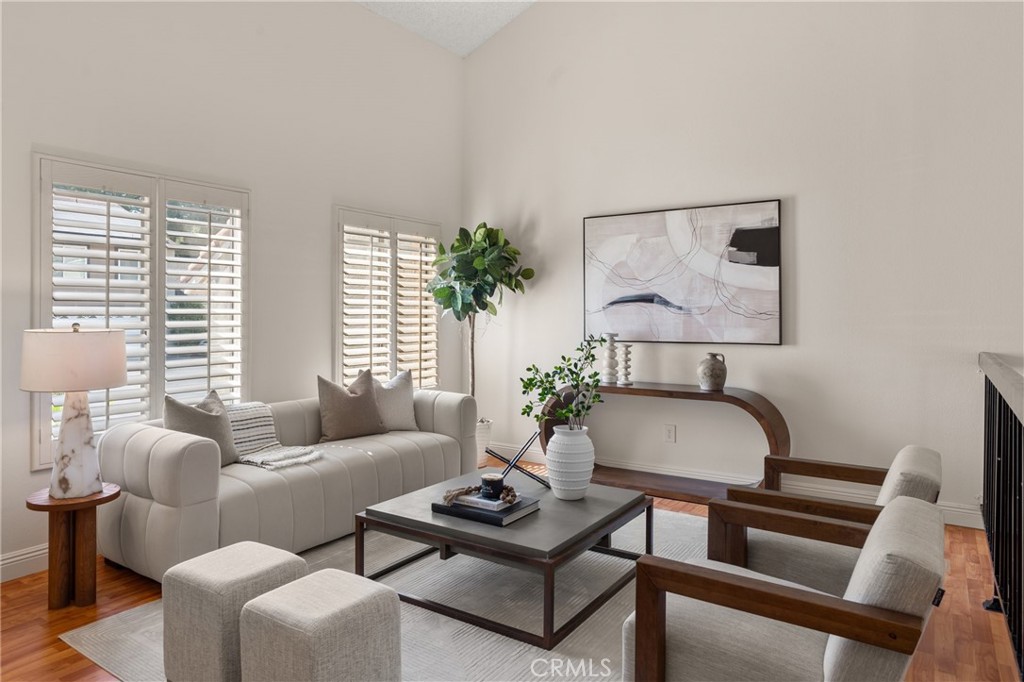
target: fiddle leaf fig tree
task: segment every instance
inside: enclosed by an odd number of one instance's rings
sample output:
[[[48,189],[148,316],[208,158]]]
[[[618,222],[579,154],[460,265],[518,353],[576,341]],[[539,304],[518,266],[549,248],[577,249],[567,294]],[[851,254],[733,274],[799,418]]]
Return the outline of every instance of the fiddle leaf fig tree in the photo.
[[[511,245],[501,228],[490,227],[482,221],[472,233],[461,227],[455,240],[447,249],[440,243],[434,264],[438,269],[438,275],[427,285],[427,290],[444,312],[452,314],[456,320],[468,322],[470,341],[470,393],[475,396],[475,326],[477,314],[485,312],[496,316],[498,308],[493,299],[497,295],[497,303],[501,304],[504,291],[525,293],[524,282],[533,278],[535,270],[517,265],[520,251]]]

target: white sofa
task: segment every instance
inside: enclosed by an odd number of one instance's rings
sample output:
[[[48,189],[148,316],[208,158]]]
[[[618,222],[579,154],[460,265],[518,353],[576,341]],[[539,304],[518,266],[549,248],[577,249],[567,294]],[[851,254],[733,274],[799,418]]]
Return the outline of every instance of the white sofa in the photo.
[[[321,435],[319,401],[315,398],[270,404],[279,441],[285,445],[315,445],[325,453],[319,460],[272,471],[236,462],[221,468],[219,446],[210,439],[161,428],[161,421],[116,426],[105,433],[98,444],[102,479],[121,485],[121,497],[99,509],[98,544],[100,553],[109,560],[160,582],[169,567],[214,549],[248,539],[297,553],[354,532],[354,515],[372,504],[476,470],[476,402],[470,395],[419,389],[413,396],[418,431],[400,431],[318,444]]]

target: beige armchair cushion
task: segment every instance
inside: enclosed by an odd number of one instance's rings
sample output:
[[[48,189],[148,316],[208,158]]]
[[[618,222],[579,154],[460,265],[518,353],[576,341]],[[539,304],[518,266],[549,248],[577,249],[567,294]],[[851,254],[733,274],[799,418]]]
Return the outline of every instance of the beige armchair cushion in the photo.
[[[747,568],[761,574],[789,581],[836,596],[842,597],[848,585],[860,552],[859,548],[845,546],[756,529],[748,529],[748,546]]]
[[[937,451],[922,446],[908,445],[898,452],[891,465],[876,499],[875,505],[884,506],[897,497],[904,496],[920,499],[933,503],[937,501],[941,486],[942,475],[941,456]]]
[[[916,498],[898,497],[890,502],[879,515],[862,549],[844,596],[846,600],[927,618],[932,608],[932,600],[942,583],[945,571],[944,546],[944,528],[941,511],[933,504]],[[909,664],[910,656],[830,635],[826,648],[824,663],[825,679],[832,681],[851,680],[900,680]]]

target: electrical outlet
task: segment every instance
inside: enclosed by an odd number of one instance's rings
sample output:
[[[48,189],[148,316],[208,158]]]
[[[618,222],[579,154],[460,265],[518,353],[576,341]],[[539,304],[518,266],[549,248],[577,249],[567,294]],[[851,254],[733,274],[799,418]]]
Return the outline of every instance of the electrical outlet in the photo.
[[[663,433],[665,443],[676,443],[676,425],[672,424],[665,424],[664,427],[664,435]]]

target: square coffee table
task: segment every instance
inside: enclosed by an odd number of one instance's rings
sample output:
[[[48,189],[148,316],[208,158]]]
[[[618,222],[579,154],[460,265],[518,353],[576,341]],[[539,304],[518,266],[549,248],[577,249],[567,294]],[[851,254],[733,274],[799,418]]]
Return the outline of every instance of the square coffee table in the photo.
[[[588,550],[631,560],[637,559],[640,554],[610,547],[610,534],[641,514],[646,512],[646,552],[651,554],[653,541],[653,499],[639,492],[592,484],[582,500],[570,501],[559,500],[547,489],[515,471],[506,478],[520,494],[540,499],[540,510],[503,528],[432,512],[430,503],[439,501],[448,489],[479,484],[481,474],[498,469],[484,469],[377,504],[356,515],[355,572],[364,576],[364,532],[370,529],[431,546],[367,576],[375,580],[438,550],[441,560],[462,554],[543,575],[543,632],[539,635],[444,604],[410,594],[398,593],[403,601],[545,649],[553,648],[605,603],[634,577],[635,570],[632,566],[603,592],[555,630],[555,570]]]

